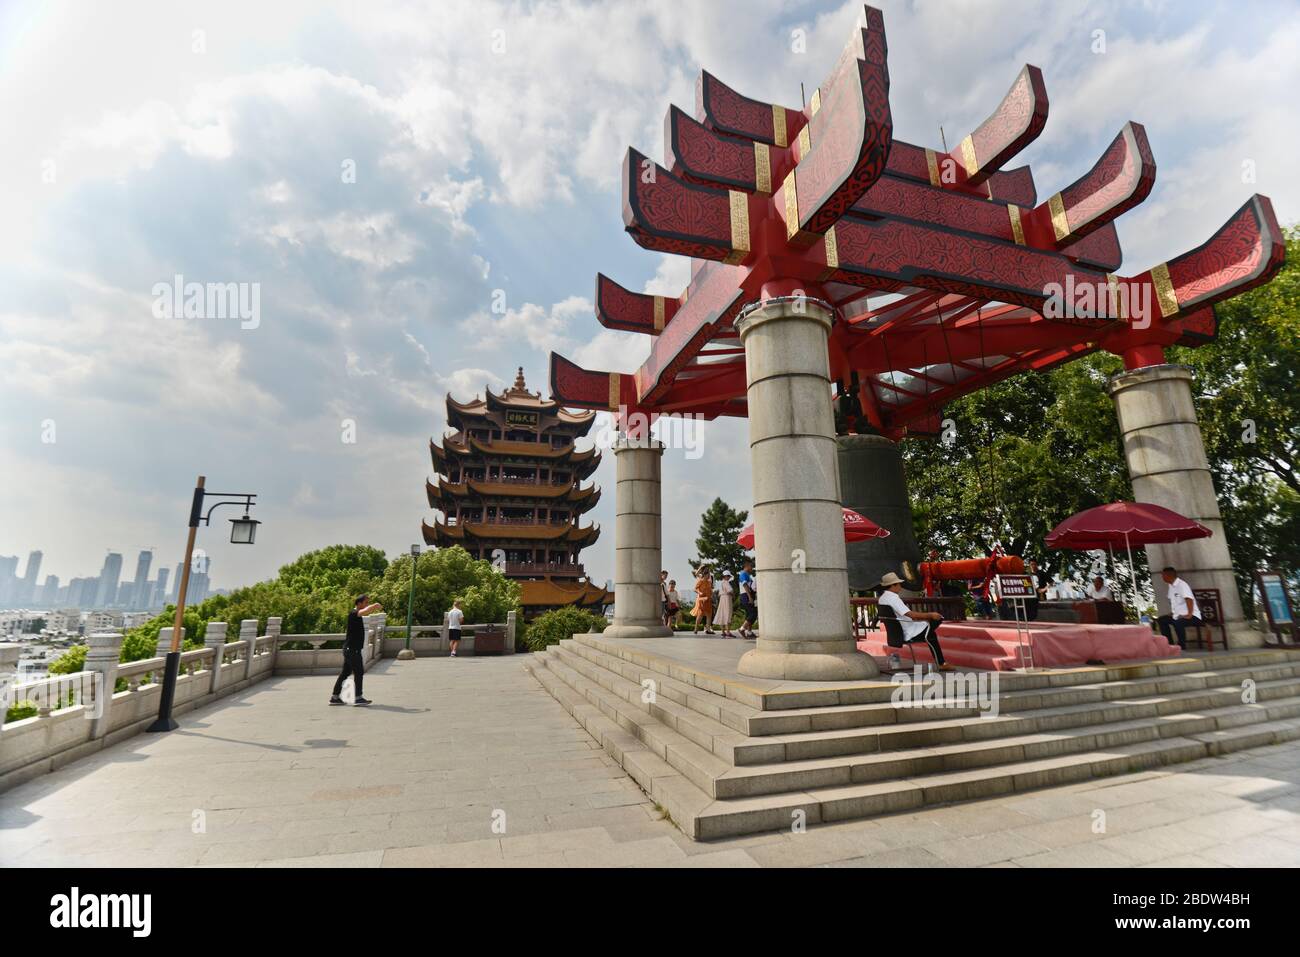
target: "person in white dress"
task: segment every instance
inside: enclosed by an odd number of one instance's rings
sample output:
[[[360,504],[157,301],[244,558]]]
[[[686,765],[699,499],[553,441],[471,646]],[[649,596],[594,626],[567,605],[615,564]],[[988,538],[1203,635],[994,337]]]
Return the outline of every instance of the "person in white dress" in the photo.
[[[720,625],[722,637],[736,637],[731,630],[731,623],[733,615],[733,596],[732,575],[731,571],[725,571],[718,583],[718,608],[713,620],[714,625]]]

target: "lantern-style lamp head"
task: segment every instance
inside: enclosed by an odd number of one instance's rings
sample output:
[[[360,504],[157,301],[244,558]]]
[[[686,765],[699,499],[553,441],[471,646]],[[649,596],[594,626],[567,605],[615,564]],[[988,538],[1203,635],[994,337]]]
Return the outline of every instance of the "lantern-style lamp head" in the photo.
[[[230,542],[237,544],[254,544],[256,528],[261,522],[251,519],[246,512],[243,517],[238,519],[231,519],[232,527]]]
[[[418,557],[421,552],[421,546],[418,544],[412,544],[410,547],[410,552],[413,557]]]

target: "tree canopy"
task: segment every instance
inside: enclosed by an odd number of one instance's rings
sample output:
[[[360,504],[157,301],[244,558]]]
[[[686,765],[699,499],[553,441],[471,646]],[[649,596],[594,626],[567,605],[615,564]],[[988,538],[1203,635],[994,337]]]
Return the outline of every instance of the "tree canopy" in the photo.
[[[732,508],[720,498],[716,498],[702,515],[699,533],[695,542],[698,557],[691,564],[696,568],[705,562],[711,565],[715,576],[720,576],[724,570],[738,574],[749,555],[736,541],[745,523],[749,512]]]

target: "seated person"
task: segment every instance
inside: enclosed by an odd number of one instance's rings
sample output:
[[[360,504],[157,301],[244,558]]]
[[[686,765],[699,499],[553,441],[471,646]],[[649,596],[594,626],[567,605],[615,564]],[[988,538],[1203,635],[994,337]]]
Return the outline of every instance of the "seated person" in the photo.
[[[1186,630],[1188,625],[1203,626],[1200,608],[1189,585],[1177,575],[1176,569],[1172,566],[1166,566],[1162,571],[1162,578],[1168,586],[1168,598],[1172,614],[1160,616],[1158,620],[1160,631],[1171,645],[1175,642],[1171,630],[1176,633],[1178,647],[1186,649]]]
[[[891,571],[883,577],[880,584],[882,589],[878,602],[880,606],[890,608],[900,624],[905,642],[910,643],[921,638],[927,643],[940,670],[947,671],[953,670],[952,666],[946,663],[937,637],[938,624],[942,621],[942,616],[936,612],[911,611],[900,596],[904,581]]]
[[[1111,591],[1101,576],[1094,576],[1091,583],[1086,591],[1086,597],[1091,600],[1096,601],[1106,601],[1113,600]]]

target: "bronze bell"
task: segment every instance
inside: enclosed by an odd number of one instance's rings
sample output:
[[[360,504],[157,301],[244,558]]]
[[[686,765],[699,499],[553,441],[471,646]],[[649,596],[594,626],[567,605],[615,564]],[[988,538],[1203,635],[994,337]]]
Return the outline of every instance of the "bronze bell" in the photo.
[[[837,455],[842,503],[892,533],[885,538],[847,544],[849,589],[856,591],[872,591],[887,572],[894,572],[906,580],[908,589],[919,590],[919,576],[916,569],[921,557],[914,535],[912,515],[899,445],[884,436],[852,434],[837,436]]]

